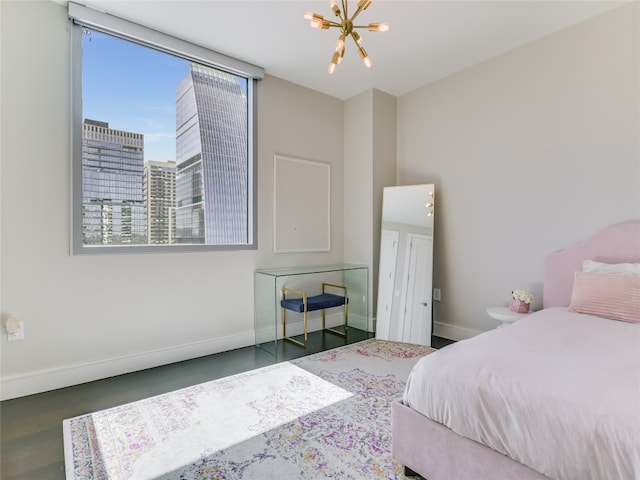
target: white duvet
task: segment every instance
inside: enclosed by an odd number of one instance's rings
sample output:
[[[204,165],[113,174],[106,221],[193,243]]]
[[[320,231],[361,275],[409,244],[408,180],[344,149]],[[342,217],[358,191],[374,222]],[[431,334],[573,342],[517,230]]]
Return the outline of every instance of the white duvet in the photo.
[[[558,480],[640,480],[640,325],[569,312],[564,308],[551,308],[540,311],[513,324],[449,346],[424,358],[416,364],[409,377],[403,400],[405,404],[463,436],[477,441],[551,478]]]

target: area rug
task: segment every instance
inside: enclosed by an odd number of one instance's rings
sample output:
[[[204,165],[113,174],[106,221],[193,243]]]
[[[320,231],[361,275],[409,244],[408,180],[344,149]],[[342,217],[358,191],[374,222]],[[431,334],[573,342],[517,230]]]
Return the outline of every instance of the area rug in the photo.
[[[402,466],[391,458],[391,426],[390,407],[393,400],[401,396],[410,370],[417,360],[434,350],[423,346],[371,339],[288,362],[284,362],[86,415],[63,420],[66,473],[68,480],[173,479],[404,479]]]

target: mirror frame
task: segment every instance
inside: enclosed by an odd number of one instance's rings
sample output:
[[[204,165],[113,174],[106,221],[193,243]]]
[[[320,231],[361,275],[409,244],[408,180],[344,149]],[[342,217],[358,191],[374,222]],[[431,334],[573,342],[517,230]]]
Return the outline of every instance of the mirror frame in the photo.
[[[376,338],[380,339],[427,345],[431,344],[433,317],[432,301],[433,273],[433,240],[435,209],[435,184],[421,184],[416,185],[385,187],[383,193],[377,307],[376,316]]]

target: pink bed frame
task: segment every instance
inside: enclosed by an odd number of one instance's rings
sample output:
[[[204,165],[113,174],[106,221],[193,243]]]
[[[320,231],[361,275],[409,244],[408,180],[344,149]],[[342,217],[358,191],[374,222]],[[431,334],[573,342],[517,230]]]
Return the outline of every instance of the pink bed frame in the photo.
[[[543,308],[558,306],[568,306],[570,302],[574,276],[574,272],[582,270],[582,262],[586,259],[607,263],[636,263],[640,261],[640,221],[635,221],[616,224],[600,230],[584,241],[563,250],[553,253],[546,257],[544,265]]]
[[[392,451],[394,458],[404,465],[407,475],[418,473],[429,480],[487,480],[496,479],[545,480],[547,477],[514,460],[479,443],[458,435],[445,426],[431,420],[397,400],[392,405]],[[600,230],[584,241],[550,255],[545,259],[544,274],[543,307],[569,306],[574,273],[582,269],[582,263],[586,258],[607,263],[640,263],[640,220],[612,225]]]

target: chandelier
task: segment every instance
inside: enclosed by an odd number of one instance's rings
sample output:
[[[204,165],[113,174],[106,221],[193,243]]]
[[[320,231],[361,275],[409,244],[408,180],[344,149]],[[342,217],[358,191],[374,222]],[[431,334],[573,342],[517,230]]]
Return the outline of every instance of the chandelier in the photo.
[[[340,20],[339,22],[326,19],[321,15],[309,12],[304,15],[304,18],[309,21],[312,28],[319,29],[327,29],[334,27],[340,29],[340,34],[328,70],[330,74],[334,73],[336,66],[340,64],[344,56],[345,50],[345,41],[348,36],[352,37],[356,45],[359,54],[367,68],[371,68],[371,61],[367,53],[362,45],[362,37],[354,30],[365,28],[370,31],[379,32],[385,32],[389,30],[389,25],[385,23],[370,23],[367,25],[354,25],[355,18],[363,11],[367,9],[373,0],[359,0],[357,6],[356,10],[350,18],[348,14],[348,0],[341,0],[342,10],[338,5],[337,0],[330,0],[330,5],[335,15]]]

